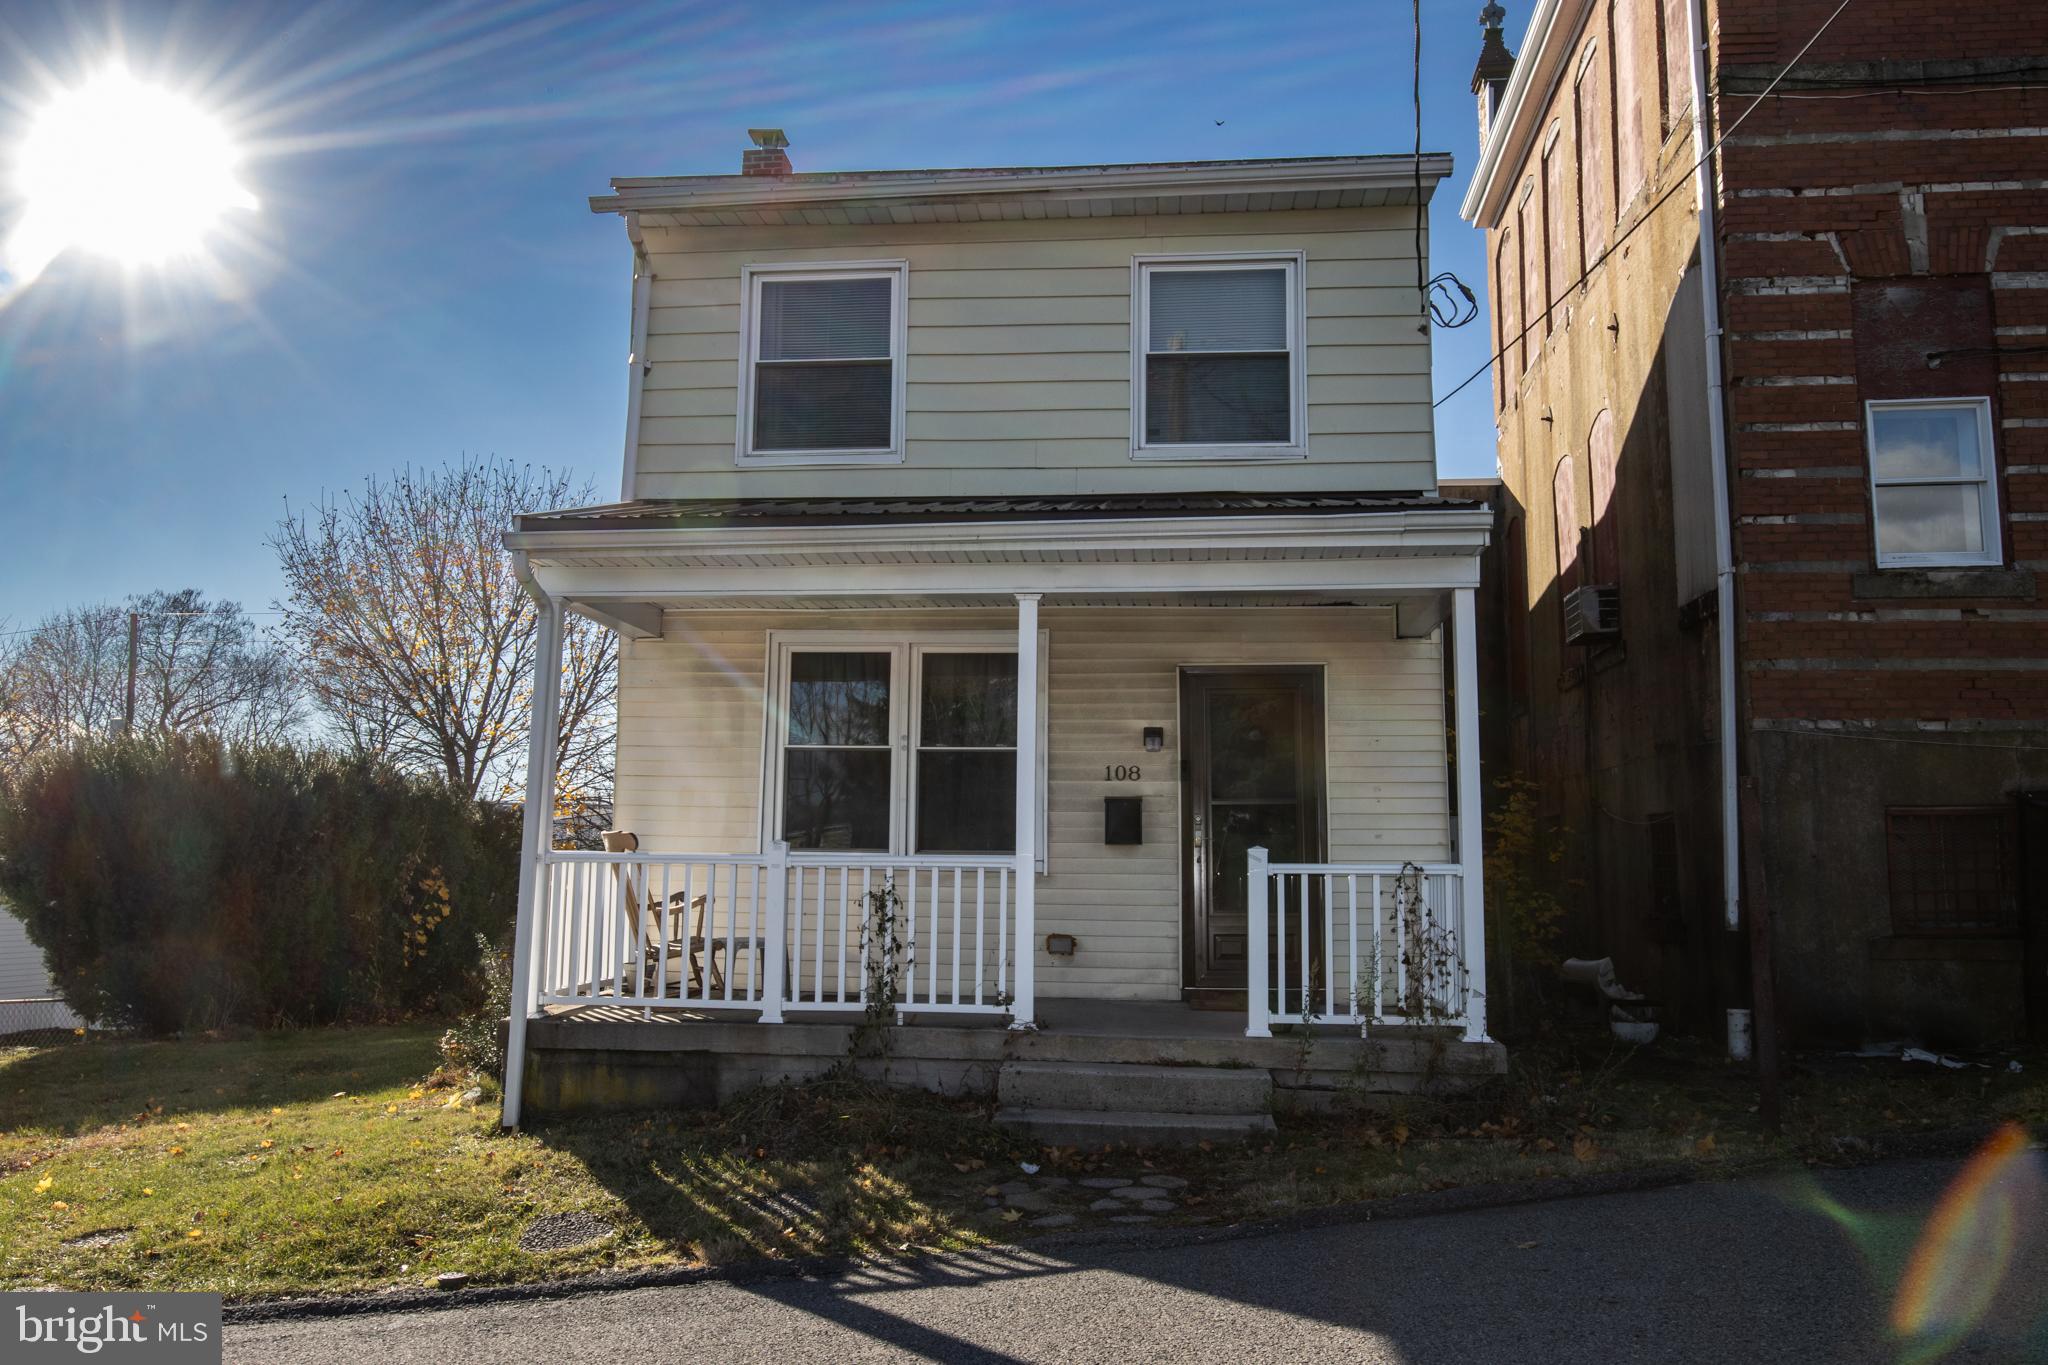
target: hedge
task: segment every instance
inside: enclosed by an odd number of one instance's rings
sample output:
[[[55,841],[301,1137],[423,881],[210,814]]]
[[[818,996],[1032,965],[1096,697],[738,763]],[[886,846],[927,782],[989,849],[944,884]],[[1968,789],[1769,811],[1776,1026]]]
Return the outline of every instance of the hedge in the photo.
[[[476,939],[501,940],[512,922],[519,854],[519,817],[377,762],[285,746],[236,747],[207,736],[90,741],[34,762],[0,799],[0,891],[40,947],[68,1004],[92,1021],[153,1031],[365,1021],[466,1008],[485,991]]]

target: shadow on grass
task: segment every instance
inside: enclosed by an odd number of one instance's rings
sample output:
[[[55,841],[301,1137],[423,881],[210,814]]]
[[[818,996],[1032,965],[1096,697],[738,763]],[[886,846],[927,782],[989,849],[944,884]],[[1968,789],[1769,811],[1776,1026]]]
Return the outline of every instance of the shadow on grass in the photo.
[[[849,1080],[752,1092],[717,1112],[658,1112],[552,1119],[529,1131],[546,1146],[571,1155],[658,1241],[708,1263],[894,1252],[909,1246],[958,1248],[978,1241],[987,1184],[1007,1178],[1021,1149],[1013,1137],[992,1126],[980,1106]]]
[[[37,1051],[0,1066],[0,1133],[32,1131],[67,1137],[135,1119],[278,1106],[327,1097],[337,1090],[369,1091],[413,1082],[437,1067],[439,1024],[422,1023],[394,1027],[301,1030],[223,1039],[171,1039],[156,1041],[77,1041]]]

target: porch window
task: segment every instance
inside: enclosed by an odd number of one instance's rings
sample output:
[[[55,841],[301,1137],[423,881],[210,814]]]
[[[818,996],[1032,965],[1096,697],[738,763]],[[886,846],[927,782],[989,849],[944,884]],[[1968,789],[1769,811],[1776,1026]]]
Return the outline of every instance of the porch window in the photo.
[[[748,267],[744,273],[742,330],[744,351],[739,449],[740,458],[782,463],[900,458],[902,446],[903,281],[907,268],[900,262],[827,267]]]
[[[1012,853],[1015,849],[1018,680],[1016,653],[980,639],[887,640],[851,633],[787,637],[777,645],[781,717],[773,727],[775,791],[769,795],[780,826],[768,832],[787,841],[792,850],[892,854]],[[1041,767],[1039,817],[1043,851],[1044,773]],[[1045,687],[1040,674],[1041,734]]]
[[[916,853],[1015,851],[1017,661],[1014,653],[923,654],[916,773]]]
[[[1988,397],[1953,400],[1868,401],[1866,426],[1871,469],[1877,562],[1880,567],[1964,565],[1995,565],[2002,562]]]
[[[783,835],[793,848],[881,851],[888,850],[892,749],[890,731],[892,657],[889,653],[807,652],[792,656],[789,673],[786,743],[783,758]]]
[[[1278,257],[1137,258],[1134,268],[1134,454],[1158,458],[1195,457],[1299,456],[1304,453],[1302,309],[1299,299],[1302,257],[1297,253]]]

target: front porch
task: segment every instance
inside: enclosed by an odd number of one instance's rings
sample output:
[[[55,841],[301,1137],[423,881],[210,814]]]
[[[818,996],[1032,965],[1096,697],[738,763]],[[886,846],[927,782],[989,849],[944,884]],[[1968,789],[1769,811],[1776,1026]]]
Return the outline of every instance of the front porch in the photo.
[[[530,519],[509,540],[542,607],[542,659],[557,658],[564,610],[611,624],[629,641],[622,669],[618,824],[637,833],[607,853],[545,848],[549,745],[533,745],[505,1121],[516,1124],[529,1081],[539,1110],[593,1103],[712,1103],[744,1085],[819,1074],[880,1033],[888,1077],[962,1094],[999,1083],[1004,1067],[1039,1063],[1264,1069],[1291,1100],[1492,1074],[1502,1062],[1485,1026],[1474,593],[1488,515],[1440,500],[1333,497],[1201,515],[1086,515],[980,524],[962,512],[802,515],[758,527],[671,509],[664,525],[616,508]],[[553,671],[543,664],[535,736],[551,732]]]

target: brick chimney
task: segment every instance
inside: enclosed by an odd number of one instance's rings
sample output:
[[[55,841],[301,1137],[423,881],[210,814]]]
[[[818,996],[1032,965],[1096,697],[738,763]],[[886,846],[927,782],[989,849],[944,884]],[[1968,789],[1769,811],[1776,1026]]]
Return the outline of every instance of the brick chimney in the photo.
[[[1505,46],[1501,26],[1507,14],[1498,3],[1488,0],[1479,17],[1483,31],[1482,49],[1472,79],[1472,91],[1477,101],[1480,147],[1484,149],[1496,113],[1515,66],[1515,58]]]
[[[743,153],[741,173],[746,176],[787,176],[792,174],[792,165],[786,150],[789,142],[781,128],[748,129],[751,140],[756,145]]]

